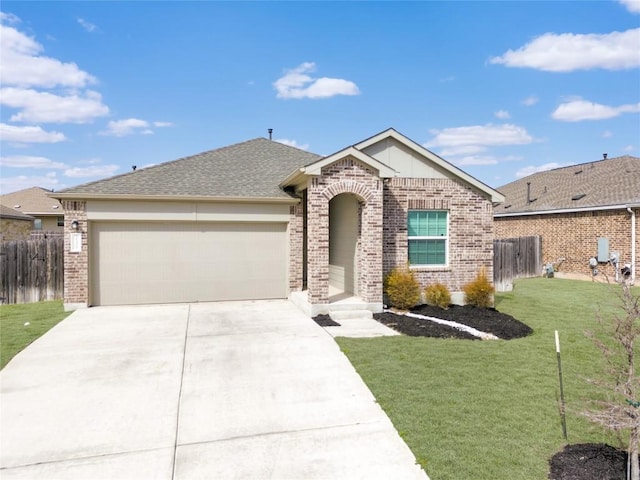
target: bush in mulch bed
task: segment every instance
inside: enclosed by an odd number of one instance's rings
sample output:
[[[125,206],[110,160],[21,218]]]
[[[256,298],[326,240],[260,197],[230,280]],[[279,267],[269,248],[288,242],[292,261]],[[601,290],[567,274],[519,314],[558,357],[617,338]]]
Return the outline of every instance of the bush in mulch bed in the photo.
[[[549,480],[625,480],[626,476],[627,453],[605,444],[592,444],[581,444],[567,445],[564,449],[553,456],[550,462]]]
[[[481,308],[470,306],[450,306],[447,310],[434,306],[422,305],[411,309],[413,313],[445,320],[452,321],[469,326],[486,333],[490,333],[501,339],[507,340],[524,337],[532,333],[532,329],[509,315],[499,312],[492,308]],[[386,312],[373,315],[376,320],[404,334],[411,336],[420,336],[440,338],[450,338],[479,340],[479,338],[467,332],[433,322],[428,320],[415,318],[390,312]]]

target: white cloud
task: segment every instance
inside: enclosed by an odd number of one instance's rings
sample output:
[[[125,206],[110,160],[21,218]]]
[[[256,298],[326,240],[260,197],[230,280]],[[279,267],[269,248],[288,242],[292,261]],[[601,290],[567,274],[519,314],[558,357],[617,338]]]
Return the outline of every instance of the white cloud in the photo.
[[[533,139],[524,128],[511,124],[507,124],[495,125],[490,123],[485,125],[467,126],[443,129],[441,130],[434,129],[429,131],[434,137],[426,145],[428,148],[433,147],[444,147],[443,155],[451,155],[472,154],[482,152],[489,146],[522,145],[532,143]]]
[[[613,136],[613,133],[611,131],[607,130],[603,132],[602,135],[603,138],[609,138]]]
[[[50,88],[58,86],[69,87],[83,87],[96,81],[94,77],[81,69],[74,63],[66,63],[59,60],[41,55],[43,48],[37,41],[14,28],[1,23],[0,28],[0,45],[2,61],[2,70],[0,74],[0,82],[4,85],[10,85],[22,87],[41,87]],[[7,16],[3,16],[2,20],[8,23]]]
[[[77,20],[84,30],[90,33],[96,32],[99,31],[98,27],[94,24],[82,18],[78,18]]]
[[[559,105],[551,115],[551,117],[557,120],[569,122],[576,122],[586,120],[598,120],[612,118],[625,113],[635,113],[640,112],[640,103],[634,104],[628,104],[616,107],[612,107],[580,99],[576,99]]]
[[[46,92],[31,89],[13,88],[0,88],[0,103],[19,110],[19,112],[11,116],[10,121],[41,123],[87,123],[98,117],[109,114],[109,108],[102,103],[101,94],[88,90],[83,93],[76,93],[66,96],[62,96]]]
[[[623,151],[627,152],[631,152],[635,150],[635,146],[633,145],[628,145],[623,148]]]
[[[625,6],[630,12],[635,13],[640,13],[640,0],[618,0],[621,4]]]
[[[119,137],[138,134],[144,134],[148,135],[154,133],[150,127],[152,126],[160,128],[172,126],[172,122],[153,122],[151,123],[145,120],[133,118],[113,121],[108,122],[107,129],[99,133],[102,135]]]
[[[113,175],[119,168],[119,166],[111,164],[112,165],[101,165],[85,167],[77,167],[69,168],[64,171],[64,175],[68,177],[75,178],[102,177],[107,177]]]
[[[59,162],[55,162],[45,157],[38,156],[16,155],[11,156],[4,156],[0,157],[0,164],[2,167],[17,168],[36,168],[61,169],[66,168],[66,164]]]
[[[526,106],[532,106],[538,103],[539,99],[539,98],[533,95],[530,96],[522,100],[521,103]]]
[[[571,164],[561,164],[554,162],[550,162],[552,163],[547,163],[542,165],[534,166],[528,166],[521,169],[516,172],[516,178],[522,178],[530,175],[536,173],[553,169],[560,168]]]
[[[359,95],[360,92],[356,84],[350,81],[342,79],[322,77],[320,78],[314,78],[307,74],[314,72],[316,68],[315,62],[306,62],[290,70],[286,70],[284,75],[273,83],[277,91],[277,98],[291,99],[310,98],[314,99],[319,98],[326,98],[338,95]]]
[[[0,177],[0,193],[5,194],[32,187],[37,186],[50,190],[60,187],[64,189],[65,185],[60,185],[55,172],[51,172],[43,176],[27,176],[23,175],[12,177],[8,177],[4,176]]]
[[[54,131],[46,131],[37,126],[16,126],[3,123],[0,123],[0,140],[9,142],[20,143],[58,143],[66,140],[65,134]]]
[[[508,111],[504,110],[499,110],[495,112],[494,113],[494,114],[497,118],[502,119],[508,119],[511,117]]]
[[[5,23],[11,24],[15,24],[20,23],[20,18],[15,15],[11,13],[1,12],[0,10],[0,22]]]
[[[566,72],[599,68],[610,70],[632,69],[640,66],[640,55],[638,55],[638,46],[640,42],[640,27],[622,32],[613,32],[606,34],[577,34],[569,33],[561,34],[547,33],[535,39],[517,50],[509,50],[501,56],[491,58],[489,63],[505,65],[509,67],[531,68],[554,72]]]
[[[296,140],[282,139],[275,139],[275,141],[279,143],[297,148],[303,150],[308,150],[309,146],[309,144],[298,144]]]

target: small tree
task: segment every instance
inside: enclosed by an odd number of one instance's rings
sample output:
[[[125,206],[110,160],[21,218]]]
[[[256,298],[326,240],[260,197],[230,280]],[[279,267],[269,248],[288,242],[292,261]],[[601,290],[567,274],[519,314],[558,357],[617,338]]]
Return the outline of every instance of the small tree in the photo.
[[[634,296],[629,285],[623,285],[620,297],[622,303],[621,312],[606,320],[602,314],[598,314],[597,319],[601,329],[599,336],[591,332],[586,332],[602,353],[605,361],[605,374],[602,379],[590,380],[590,382],[605,393],[605,400],[591,400],[589,409],[582,412],[589,420],[616,432],[629,432],[629,438],[627,447],[630,465],[630,480],[640,480],[640,467],[638,459],[640,444],[640,379],[635,370],[635,343],[640,337],[640,296]]]

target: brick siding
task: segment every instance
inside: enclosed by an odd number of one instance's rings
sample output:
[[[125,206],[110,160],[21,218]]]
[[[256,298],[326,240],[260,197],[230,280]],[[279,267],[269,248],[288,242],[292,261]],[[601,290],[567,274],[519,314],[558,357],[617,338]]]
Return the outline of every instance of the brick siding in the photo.
[[[624,209],[612,210],[536,215],[517,217],[495,217],[495,239],[535,235],[542,235],[542,254],[544,263],[555,262],[561,258],[565,259],[559,267],[557,271],[577,274],[592,275],[588,260],[598,254],[598,237],[609,238],[609,252],[620,252],[620,264],[631,263],[631,214]],[[640,235],[638,231],[640,223],[640,209],[636,209],[636,252],[640,252]],[[601,265],[597,268],[604,274],[611,276],[615,273],[611,265]]]
[[[408,260],[407,218],[409,209],[435,209],[448,211],[449,219],[449,261],[447,267],[436,267],[420,268],[414,270],[422,288],[436,282],[444,283],[452,292],[461,292],[463,286],[474,279],[481,266],[485,267],[488,279],[493,280],[493,210],[491,201],[471,188],[451,179],[407,178],[393,178],[384,187],[384,258],[383,271],[385,276],[396,266],[406,265]]]
[[[64,304],[88,304],[88,247],[89,237],[86,206],[86,202],[82,201],[68,201],[64,200],[62,203],[65,213],[64,238]],[[78,253],[70,253],[70,233],[82,233],[82,250]],[[79,223],[79,228],[75,231],[70,224],[76,219]]]
[[[382,182],[374,171],[354,158],[348,157],[323,168],[321,176],[312,179],[308,189],[307,201],[308,255],[308,299],[311,304],[328,304],[329,288],[329,201],[338,194],[347,193],[355,195],[361,203],[361,223],[358,258],[358,292],[365,302],[378,303],[382,301],[382,225],[383,221],[382,194]]]
[[[303,288],[303,255],[304,221],[303,217],[304,213],[304,206],[302,202],[297,205],[290,207],[290,217],[288,229],[289,261],[289,292],[301,291]]]

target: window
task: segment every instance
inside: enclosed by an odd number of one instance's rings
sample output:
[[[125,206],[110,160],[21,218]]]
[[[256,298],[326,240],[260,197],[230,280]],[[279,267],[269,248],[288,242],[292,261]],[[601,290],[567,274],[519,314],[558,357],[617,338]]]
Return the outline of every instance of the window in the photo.
[[[408,255],[410,265],[443,266],[447,264],[448,238],[448,211],[424,210],[408,211]]]
[[[42,220],[37,218],[34,221],[34,229],[37,230],[42,230]]]
[[[64,227],[64,216],[58,216],[57,219],[57,226],[60,227]]]

